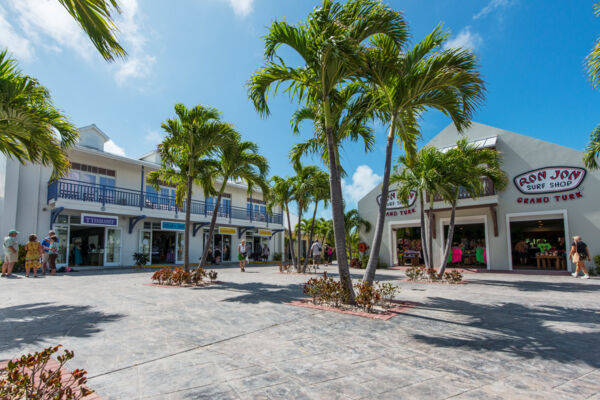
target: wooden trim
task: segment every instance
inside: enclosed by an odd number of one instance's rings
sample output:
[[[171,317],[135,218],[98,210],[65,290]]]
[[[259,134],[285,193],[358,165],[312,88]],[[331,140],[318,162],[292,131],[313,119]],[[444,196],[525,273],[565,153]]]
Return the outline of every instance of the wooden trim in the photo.
[[[497,211],[496,206],[490,206],[490,208],[492,220],[494,232],[494,236],[497,237],[499,236],[498,228]]]

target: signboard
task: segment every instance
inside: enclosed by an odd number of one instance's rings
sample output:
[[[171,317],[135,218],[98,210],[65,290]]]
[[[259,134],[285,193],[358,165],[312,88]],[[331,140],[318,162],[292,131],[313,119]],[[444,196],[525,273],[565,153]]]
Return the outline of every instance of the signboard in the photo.
[[[165,221],[161,221],[161,230],[170,231],[185,231],[185,223],[183,222]]]
[[[586,174],[586,169],[575,167],[559,167],[546,167],[523,173],[515,177],[513,181],[518,190],[524,194],[542,194],[562,192],[577,189],[585,178]]]
[[[262,236],[270,236],[272,235],[272,231],[270,230],[258,229],[257,235]]]
[[[388,195],[388,199],[386,209],[388,210],[399,209],[410,208],[415,204],[417,196],[417,192],[413,190],[410,192],[409,201],[407,205],[402,204],[401,198],[398,198],[396,190],[391,190]],[[377,198],[377,203],[381,205],[381,194]]]
[[[84,225],[107,226],[118,226],[118,216],[99,215],[91,214],[87,214],[81,213],[81,224]]]
[[[220,234],[224,234],[231,235],[237,234],[237,228],[233,227],[224,227],[220,226],[218,229],[218,233]]]

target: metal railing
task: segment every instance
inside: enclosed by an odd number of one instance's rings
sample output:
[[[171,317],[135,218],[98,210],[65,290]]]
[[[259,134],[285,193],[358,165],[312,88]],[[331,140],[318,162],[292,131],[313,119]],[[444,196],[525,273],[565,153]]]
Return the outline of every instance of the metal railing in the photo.
[[[483,187],[484,189],[483,194],[479,197],[491,196],[496,194],[493,182],[488,178],[482,178]],[[459,190],[459,194],[458,199],[468,199],[472,197],[469,194],[464,188],[460,187]],[[443,201],[441,195],[434,195],[434,201]],[[427,201],[429,201],[429,195],[427,195]]]
[[[186,213],[186,202],[184,201],[182,207],[178,207],[173,196],[97,184],[87,183],[65,179],[53,180],[48,184],[47,203],[60,199],[64,199],[105,204],[140,208],[140,210],[148,209],[168,211],[178,213]],[[263,222],[277,224],[283,224],[282,214],[270,214],[241,207],[237,207],[221,203],[218,212],[220,218],[243,220],[253,222]],[[191,200],[190,214],[212,217],[215,208],[214,204],[203,201]]]

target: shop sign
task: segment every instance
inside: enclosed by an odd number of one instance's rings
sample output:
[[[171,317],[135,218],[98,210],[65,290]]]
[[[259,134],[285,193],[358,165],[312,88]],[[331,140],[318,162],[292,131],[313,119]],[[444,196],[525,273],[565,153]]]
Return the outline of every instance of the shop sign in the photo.
[[[403,204],[401,200],[397,195],[397,190],[391,190],[388,195],[388,199],[386,207],[387,210],[401,209],[405,209],[410,208],[415,204],[417,196],[417,192],[413,190],[410,193],[407,205]],[[377,203],[381,205],[381,194],[377,198]]]
[[[222,227],[222,226],[218,228],[218,232],[219,234],[223,234],[232,235],[237,234],[237,229],[233,227]]]
[[[183,222],[163,221],[161,221],[161,230],[170,231],[185,231],[185,223]]]
[[[575,167],[546,167],[523,173],[515,177],[513,181],[518,190],[524,194],[543,194],[561,192],[577,189],[584,179],[586,175],[586,169]]]
[[[547,196],[527,197],[517,197],[517,203],[522,204],[546,204],[552,202],[562,202],[584,198],[581,190],[573,193],[556,195]]]
[[[259,229],[257,233],[257,235],[262,236],[270,236],[272,235],[272,231],[270,230]]]
[[[81,224],[84,225],[110,226],[118,226],[118,216],[97,215],[91,214],[85,214],[81,213]]]

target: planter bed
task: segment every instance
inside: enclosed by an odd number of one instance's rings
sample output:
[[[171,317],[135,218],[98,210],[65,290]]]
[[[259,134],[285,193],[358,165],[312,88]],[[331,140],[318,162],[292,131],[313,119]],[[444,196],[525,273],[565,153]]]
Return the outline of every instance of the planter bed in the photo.
[[[402,279],[401,282],[417,283],[422,284],[434,284],[455,285],[460,285],[467,284],[470,282],[465,280],[458,282],[452,282],[452,283],[445,281],[439,280],[441,281],[421,280],[412,280],[405,278],[407,279]]]
[[[200,284],[196,285],[192,284],[174,285],[169,285],[154,283],[145,283],[142,285],[146,286],[150,286],[168,288],[186,288],[203,287],[221,284],[224,283],[221,281],[215,281],[211,282],[204,282]]]
[[[324,304],[313,304],[311,299],[302,299],[300,300],[294,300],[285,304],[302,307],[320,310],[363,317],[365,318],[378,319],[386,321],[399,314],[404,312],[413,307],[417,306],[419,303],[395,300],[392,302],[398,306],[386,309],[378,308],[373,312],[369,313],[357,307],[349,306],[335,307]]]

